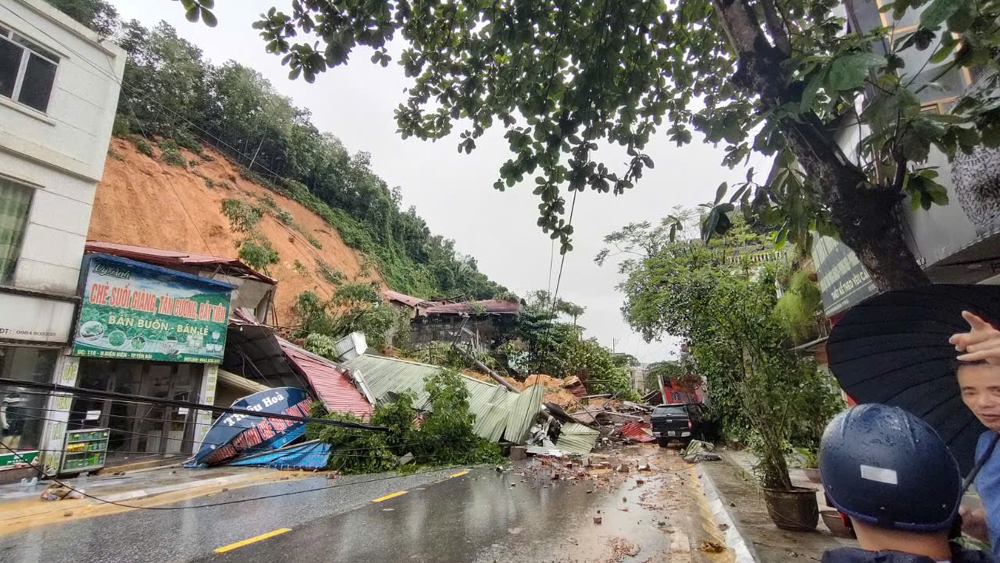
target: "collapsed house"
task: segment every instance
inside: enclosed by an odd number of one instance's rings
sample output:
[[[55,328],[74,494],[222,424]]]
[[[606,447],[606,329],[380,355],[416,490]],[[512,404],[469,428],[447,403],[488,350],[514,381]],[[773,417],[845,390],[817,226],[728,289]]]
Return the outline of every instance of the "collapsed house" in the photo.
[[[431,301],[389,290],[382,290],[382,296],[389,304],[408,311],[411,322],[410,342],[417,345],[433,342],[467,342],[479,347],[482,343],[491,341],[497,333],[514,321],[520,315],[522,306],[520,302],[500,300],[485,300],[461,302]]]

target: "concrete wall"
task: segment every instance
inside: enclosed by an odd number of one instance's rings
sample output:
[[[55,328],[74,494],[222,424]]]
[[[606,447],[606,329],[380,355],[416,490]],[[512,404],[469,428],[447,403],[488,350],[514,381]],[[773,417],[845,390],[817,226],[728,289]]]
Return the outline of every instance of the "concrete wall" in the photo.
[[[100,41],[96,34],[40,0],[3,0],[0,4],[0,24],[55,53],[60,59],[47,111],[43,113],[0,95],[0,176],[34,189],[29,220],[12,285],[18,288],[67,295],[75,295],[96,186],[102,175],[115,114],[126,54],[114,44]]]

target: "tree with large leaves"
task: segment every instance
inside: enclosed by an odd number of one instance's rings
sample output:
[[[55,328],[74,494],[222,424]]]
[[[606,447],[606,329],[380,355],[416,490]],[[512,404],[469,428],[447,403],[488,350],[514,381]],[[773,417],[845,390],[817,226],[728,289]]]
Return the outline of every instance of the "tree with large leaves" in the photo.
[[[572,226],[566,219],[566,191],[594,190],[619,194],[632,187],[655,162],[645,150],[653,134],[665,134],[680,146],[692,142],[694,129],[708,142],[726,145],[724,163],[732,168],[745,162],[752,151],[778,156],[777,172],[758,182],[751,173],[728,202],[722,185],[705,236],[723,231],[736,205],[773,223],[780,241],[808,242],[811,230],[838,235],[856,252],[879,288],[919,285],[928,281],[906,244],[898,212],[905,197],[918,207],[948,202],[934,170],[922,165],[933,145],[949,156],[982,143],[1000,145],[1000,114],[994,74],[979,91],[964,96],[945,116],[923,112],[916,91],[932,87],[935,77],[924,72],[929,62],[941,66],[941,76],[960,67],[993,73],[1000,38],[996,26],[1000,3],[995,0],[933,0],[920,16],[918,27],[903,35],[880,25],[865,30],[854,18],[848,30],[837,0],[597,0],[593,2],[492,0],[293,0],[289,14],[272,8],[256,23],[269,51],[281,57],[291,76],[313,82],[318,74],[346,62],[360,46],[373,49],[372,61],[386,67],[391,59],[387,45],[397,37],[406,42],[398,59],[413,83],[395,114],[401,136],[437,140],[460,128],[459,151],[471,152],[488,128],[503,127],[512,155],[502,166],[494,188],[504,190],[532,176],[541,202],[538,224],[569,251]],[[623,146],[630,156],[624,169],[615,171],[596,157],[600,140]],[[882,6],[897,20],[926,3],[921,0],[899,0]],[[835,133],[849,124],[864,132],[857,146],[844,151]],[[859,113],[856,103],[863,95],[867,101]]]

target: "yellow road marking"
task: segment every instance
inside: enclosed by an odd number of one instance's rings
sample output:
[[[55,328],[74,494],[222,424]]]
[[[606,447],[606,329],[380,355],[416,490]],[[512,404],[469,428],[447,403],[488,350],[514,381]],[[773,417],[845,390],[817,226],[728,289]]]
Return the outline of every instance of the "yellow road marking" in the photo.
[[[449,476],[449,478],[453,478],[463,476],[468,474],[470,472],[467,470],[463,471],[461,471],[456,473]]]
[[[385,501],[394,498],[404,495],[408,492],[406,491],[398,491],[376,499],[371,501],[376,503]]]
[[[260,541],[285,533],[292,530],[288,528],[281,528],[258,536],[237,542],[218,548],[213,551],[216,553],[223,553],[232,550]]]

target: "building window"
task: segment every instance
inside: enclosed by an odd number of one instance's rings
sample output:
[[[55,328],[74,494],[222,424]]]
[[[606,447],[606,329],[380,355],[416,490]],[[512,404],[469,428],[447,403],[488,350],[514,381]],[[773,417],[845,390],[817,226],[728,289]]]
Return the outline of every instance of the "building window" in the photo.
[[[16,184],[0,177],[0,283],[9,283],[14,273],[22,244],[27,223],[33,190],[29,188]]]
[[[35,389],[12,386],[0,386],[0,441],[9,448],[15,450],[36,450],[41,446],[42,430],[47,415],[46,407],[47,395]],[[0,377],[28,382],[51,383],[59,351],[45,349],[14,347],[0,347]],[[3,449],[0,453],[10,453]]]
[[[0,95],[16,101],[42,112],[46,112],[52,90],[59,59],[56,55],[14,32],[0,25]]]

